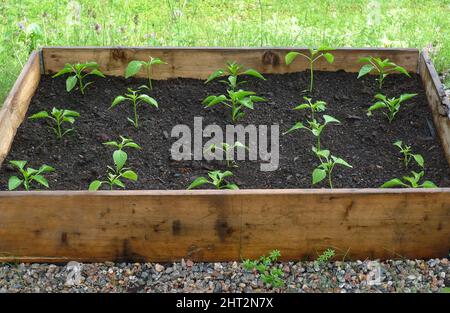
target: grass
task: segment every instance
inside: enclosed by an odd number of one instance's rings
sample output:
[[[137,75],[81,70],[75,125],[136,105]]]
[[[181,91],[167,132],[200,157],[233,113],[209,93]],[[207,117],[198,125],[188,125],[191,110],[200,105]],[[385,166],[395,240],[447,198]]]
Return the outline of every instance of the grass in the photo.
[[[32,49],[45,45],[87,45],[182,46],[305,46],[325,44],[337,47],[349,46],[360,47],[432,47],[433,60],[439,72],[450,68],[450,0],[429,0],[425,1],[407,0],[324,0],[320,1],[298,0],[131,0],[64,1],[56,0],[8,0],[0,2],[0,36],[3,40],[0,45],[0,103],[2,103]],[[41,31],[34,43],[27,31],[34,22]]]

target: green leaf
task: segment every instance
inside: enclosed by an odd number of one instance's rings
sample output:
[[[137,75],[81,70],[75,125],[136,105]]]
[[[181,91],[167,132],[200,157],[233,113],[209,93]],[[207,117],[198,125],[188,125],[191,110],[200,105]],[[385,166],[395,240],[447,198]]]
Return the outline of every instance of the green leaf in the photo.
[[[295,107],[294,108],[293,110],[300,110],[307,109],[311,106],[308,104],[301,104]]]
[[[77,112],[72,110],[64,110],[63,113],[64,116],[74,117],[78,117],[81,115]]]
[[[317,150],[316,147],[313,147],[312,149],[316,154],[317,156],[326,158],[327,159],[328,159],[330,155],[330,151],[325,149],[323,150]]]
[[[287,131],[282,134],[284,135],[298,129],[307,128],[300,122],[298,122]]]
[[[143,62],[141,61],[134,60],[129,63],[126,69],[125,76],[125,78],[128,78],[135,75],[140,71],[143,64]]]
[[[29,119],[35,119],[48,118],[49,116],[49,114],[45,111],[41,111],[37,113],[30,116]]]
[[[286,65],[288,65],[292,63],[299,54],[300,56],[300,53],[298,52],[290,52],[288,53],[287,53],[285,57],[285,61]]]
[[[10,191],[15,189],[19,187],[22,183],[24,181],[20,179],[16,176],[11,176],[9,179],[8,184],[8,188]]]
[[[423,182],[421,186],[424,188],[435,188],[439,187],[432,182],[427,180]]]
[[[76,86],[77,81],[77,77],[75,76],[71,76],[67,78],[66,83],[66,91],[69,92]]]
[[[97,191],[102,184],[102,182],[98,180],[96,180],[92,182],[91,183],[89,186],[88,190],[91,191]]]
[[[220,188],[222,189],[237,190],[239,190],[239,188],[236,184],[232,183],[225,185]]]
[[[385,108],[387,106],[384,102],[378,101],[380,102],[377,102],[368,108],[369,113],[370,112],[374,110],[380,109],[381,108]]]
[[[322,169],[318,168],[315,168],[312,174],[312,184],[314,184],[318,183],[324,179],[326,178],[326,171]]]
[[[41,175],[35,175],[34,177],[33,175],[33,180],[37,181],[40,184],[48,188],[49,188],[48,182],[47,179],[46,179]]]
[[[414,154],[412,155],[414,159],[419,166],[423,168],[424,166],[424,157],[423,159],[422,155],[418,154]]]
[[[211,183],[204,177],[198,177],[189,185],[188,190],[196,188],[204,184]]]
[[[105,76],[100,70],[96,69],[95,69],[91,71],[90,74],[95,75],[100,77],[105,78]]]
[[[127,160],[127,153],[124,151],[120,150],[116,150],[113,154],[113,159],[117,169],[121,170],[125,164]]]
[[[332,157],[334,161],[336,164],[340,164],[347,167],[351,168],[353,167],[344,160],[340,158],[336,157]]]
[[[151,58],[150,63],[152,65],[158,65],[167,64],[167,63],[163,61],[159,58]]]
[[[119,186],[121,188],[125,188],[125,184],[119,179],[115,179],[113,182],[113,185]]]
[[[147,95],[143,94],[138,97],[138,99],[139,99],[145,102],[146,103],[151,105],[157,108],[158,108],[158,104],[156,100],[153,98]]]
[[[395,142],[392,144],[400,149],[404,149],[402,147],[402,142],[403,141],[399,140]]]
[[[251,98],[245,98],[239,101],[239,102],[246,107],[253,110],[254,108],[253,102],[249,99]]]
[[[73,124],[75,121],[76,120],[72,117],[64,117],[62,121],[65,122],[67,122]]]
[[[360,70],[357,78],[359,79],[359,78],[368,74],[373,70],[374,70],[374,69],[373,65],[369,64],[365,64],[367,65],[362,66]]]
[[[257,96],[253,96],[253,95],[249,97],[252,102],[264,102],[268,100],[263,97]]]
[[[328,115],[323,115],[324,121],[325,119],[325,124],[332,123],[340,123],[340,121],[333,117]]]
[[[52,167],[44,164],[45,165],[43,165],[39,168],[38,173],[46,173],[55,171],[56,170]]]
[[[395,66],[393,69],[393,71],[396,71],[408,76],[409,78],[410,76],[410,75],[406,69],[400,66]]]
[[[63,75],[67,73],[73,72],[73,71],[70,65],[66,64],[66,66],[61,70],[52,76],[52,78],[55,78],[59,76]]]
[[[122,172],[122,177],[123,177],[130,180],[135,181],[137,181],[138,177],[138,176],[135,172],[131,170],[128,170],[123,173]]]
[[[373,57],[362,57],[364,58],[360,58],[358,61],[358,62],[363,63],[370,63],[370,62],[372,58]]]
[[[257,71],[253,69],[248,69],[242,74],[251,76],[264,80],[266,80],[264,76],[260,73]]]
[[[12,160],[8,162],[19,169],[22,169],[22,171],[27,163],[27,161],[17,160]]]
[[[140,148],[142,147],[137,144],[133,142],[128,142],[130,143],[126,143],[124,146],[124,147],[128,147],[138,149],[142,149]]]
[[[412,98],[418,95],[415,93],[413,94],[402,94],[400,97],[400,102],[403,102]]]
[[[407,185],[403,183],[400,179],[396,178],[395,178],[386,182],[379,187],[382,188],[390,188],[394,187],[403,186],[401,187],[407,186]]]
[[[330,53],[324,53],[323,55],[327,61],[329,63],[333,63],[334,61],[334,55]]]
[[[224,70],[222,69],[220,69],[214,72],[209,76],[205,82],[205,84],[208,83],[213,80],[223,75],[224,75]]]
[[[112,108],[119,104],[120,103],[128,99],[123,96],[117,96],[112,103],[112,104],[110,108]]]
[[[223,102],[227,100],[226,96],[225,95],[222,95],[218,96],[210,96],[206,98],[203,102],[203,104],[206,104],[206,107],[210,107]]]

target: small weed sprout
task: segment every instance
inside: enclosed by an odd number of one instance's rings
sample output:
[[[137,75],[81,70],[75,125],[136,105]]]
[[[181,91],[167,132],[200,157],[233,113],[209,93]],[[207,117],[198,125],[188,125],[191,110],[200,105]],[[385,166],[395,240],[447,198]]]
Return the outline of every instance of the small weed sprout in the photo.
[[[411,172],[412,176],[403,176],[403,182],[401,179],[397,178],[392,179],[386,182],[382,185],[379,187],[382,188],[405,187],[408,188],[437,188],[436,183],[435,185],[432,181],[426,180],[422,182],[424,183],[420,183],[420,181],[424,175],[424,171],[422,171],[418,173],[414,171]]]
[[[308,102],[299,105],[294,108],[294,110],[303,110],[308,109],[311,113],[311,118],[314,119],[316,113],[322,112],[326,110],[326,102],[322,101],[317,101],[313,103],[311,101],[312,99],[307,97],[303,97],[304,100]]]
[[[223,95],[217,96],[211,95],[204,99],[202,103],[207,108],[211,107],[218,104],[222,104],[231,109],[231,116],[233,123],[240,119],[245,115],[242,109],[247,108],[253,110],[254,108],[254,103],[259,102],[263,102],[267,100],[261,96],[256,96],[254,92],[241,90],[236,91],[228,90],[228,96]]]
[[[99,189],[103,184],[109,185],[109,189],[113,190],[114,185],[115,186],[122,188],[126,187],[122,180],[122,179],[126,179],[132,181],[137,181],[138,175],[134,171],[129,168],[125,167],[128,157],[126,152],[122,150],[116,150],[113,154],[114,167],[107,166],[108,170],[107,175],[107,180],[103,181],[97,180],[93,181],[89,186],[89,191],[95,191]]]
[[[398,98],[392,97],[394,98],[388,98],[382,94],[377,94],[374,98],[380,100],[376,102],[376,103],[369,107],[367,115],[370,116],[372,115],[372,111],[380,109],[387,109],[387,112],[383,112],[387,117],[390,123],[393,121],[396,115],[399,111],[402,103],[416,96],[418,94],[403,94]]]
[[[330,261],[335,255],[335,250],[328,248],[330,249],[325,250],[322,254],[321,253],[315,261],[317,264],[321,265],[326,263]]]
[[[400,152],[403,156],[401,159],[402,159],[406,168],[408,168],[410,162],[414,159],[417,164],[422,168],[424,167],[424,160],[422,156],[423,155],[411,153],[413,152],[412,151],[411,146],[404,144],[401,140],[397,140],[393,145],[399,148]]]
[[[104,145],[116,147],[118,150],[122,150],[125,148],[141,149],[141,147],[132,140],[132,139],[121,136],[120,135],[121,142],[115,141],[110,141],[103,143]]]
[[[47,179],[42,175],[56,170],[52,167],[44,164],[37,170],[29,167],[25,168],[27,161],[15,160],[8,162],[17,169],[22,176],[21,178],[14,176],[10,176],[8,183],[8,188],[10,191],[16,189],[22,185],[26,191],[29,191],[32,182],[35,182],[48,188],[49,186]]]
[[[330,188],[333,188],[332,177],[332,173],[334,169],[336,164],[340,164],[349,168],[353,167],[341,158],[331,155],[330,150],[319,150],[315,147],[312,147],[312,150],[319,159],[321,163],[317,168],[313,170],[312,177],[312,185],[316,184],[328,177],[328,180]]]
[[[213,185],[216,189],[226,189],[235,190],[239,189],[237,185],[233,183],[226,183],[225,178],[232,176],[234,174],[230,171],[221,172],[220,170],[214,170],[216,171],[211,171],[207,174],[211,180],[208,179],[204,177],[198,177],[191,183],[187,189],[190,190],[196,188],[197,188],[205,184],[209,184]]]
[[[78,82],[81,93],[84,94],[85,89],[89,85],[93,83],[91,82],[84,83],[84,78],[89,75],[95,75],[104,78],[105,76],[99,69],[99,65],[95,62],[87,62],[89,63],[66,64],[64,68],[54,75],[53,74],[53,78],[63,75],[63,74],[72,73],[73,75],[68,77],[66,81],[66,89],[68,93],[75,87]]]
[[[315,136],[317,140],[316,149],[320,150],[321,143],[320,139],[323,131],[326,125],[333,123],[340,124],[340,121],[333,117],[328,115],[323,115],[324,122],[323,124],[319,123],[316,119],[308,120],[307,121],[308,126],[304,125],[302,122],[298,122],[292,127],[287,131],[282,134],[284,135],[298,129],[305,129],[309,131]]]
[[[81,116],[78,112],[70,110],[53,108],[51,112],[49,113],[45,111],[41,111],[37,113],[30,116],[29,118],[30,120],[43,119],[48,119],[53,125],[49,127],[53,130],[57,138],[60,139],[67,134],[75,130],[72,128],[64,130],[62,127],[62,123],[67,123],[74,124],[75,118]]]
[[[359,62],[366,63],[368,64],[363,65],[360,70],[358,75],[358,79],[368,74],[373,71],[378,75],[377,80],[379,84],[379,88],[381,89],[384,81],[386,77],[394,72],[398,72],[410,77],[410,75],[403,67],[399,66],[393,62],[388,59],[383,60],[380,58],[369,56],[371,57],[365,57],[360,59]]]
[[[220,69],[214,72],[209,76],[205,82],[205,84],[210,82],[214,80],[227,74],[230,76],[225,80],[219,80],[228,86],[231,91],[236,91],[238,86],[246,82],[247,81],[238,81],[238,76],[245,75],[252,76],[260,79],[265,80],[264,76],[256,70],[252,69],[248,69],[244,71],[242,66],[237,64],[236,62],[227,62],[227,65],[225,69]]]
[[[125,74],[125,78],[128,78],[137,74],[143,67],[146,71],[148,80],[148,87],[151,91],[153,89],[152,82],[152,66],[155,65],[161,65],[168,64],[159,58],[154,58],[150,56],[148,62],[144,61],[134,60],[130,62],[129,63],[126,69]]]
[[[328,63],[334,63],[334,55],[328,51],[335,50],[324,46],[317,49],[309,48],[309,56],[303,53],[293,51],[286,54],[285,61],[286,65],[290,64],[295,60],[297,56],[301,56],[305,58],[309,61],[310,71],[310,83],[309,92],[312,92],[314,84],[314,64],[317,60],[321,58],[325,58]]]
[[[238,141],[237,141],[232,145],[231,145],[227,143],[213,144],[206,148],[205,152],[213,153],[213,154],[217,152],[215,151],[220,151],[225,154],[225,158],[227,165],[227,167],[237,167],[237,165],[234,160],[233,155],[234,149],[236,148],[240,148],[249,149],[245,145]]]
[[[247,259],[243,261],[243,266],[245,270],[251,271],[256,270],[259,272],[261,279],[264,283],[273,287],[278,288],[284,286],[283,275],[283,271],[277,267],[277,261],[281,254],[279,250],[274,250],[267,256],[262,256],[257,260],[251,260]]]
[[[118,96],[114,99],[110,108],[113,108],[119,104],[125,101],[130,101],[132,105],[134,114],[134,120],[128,117],[127,119],[136,129],[139,127],[138,123],[138,119],[137,108],[140,103],[145,103],[154,107],[158,108],[158,104],[155,99],[145,94],[141,94],[137,91],[130,88],[128,88],[128,94]]]

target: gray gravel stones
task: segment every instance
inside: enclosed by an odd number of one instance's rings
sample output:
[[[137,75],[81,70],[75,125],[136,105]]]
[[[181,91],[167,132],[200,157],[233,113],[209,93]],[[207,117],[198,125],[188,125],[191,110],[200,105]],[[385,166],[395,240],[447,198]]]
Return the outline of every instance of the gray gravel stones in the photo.
[[[81,264],[81,276],[77,284],[67,284],[69,271],[65,265],[41,264],[0,264],[0,292],[168,292],[338,292],[439,292],[446,286],[450,286],[450,268],[448,259],[432,259],[430,260],[390,260],[382,262],[365,261],[347,262],[334,262],[320,265],[314,262],[290,262],[277,264],[284,273],[285,286],[279,289],[272,289],[262,283],[257,273],[246,271],[239,262],[207,263],[197,263],[189,260],[168,264],[142,263],[106,263]]]

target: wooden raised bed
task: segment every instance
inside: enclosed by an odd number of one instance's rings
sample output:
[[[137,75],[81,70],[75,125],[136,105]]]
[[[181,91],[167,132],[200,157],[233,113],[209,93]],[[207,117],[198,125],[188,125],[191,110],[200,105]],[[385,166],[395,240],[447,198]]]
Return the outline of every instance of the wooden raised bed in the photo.
[[[59,191],[0,192],[0,261],[65,262],[70,260],[87,261],[169,261],[187,258],[199,261],[239,260],[243,258],[255,258],[274,249],[280,249],[285,260],[315,257],[316,253],[330,247],[349,258],[390,258],[394,257],[425,258],[447,256],[450,246],[450,188],[430,189],[333,189],[249,190],[225,191]],[[0,165],[8,153],[17,129],[23,120],[42,73],[57,72],[65,63],[96,61],[104,73],[110,75],[122,75],[128,62],[133,59],[147,59],[149,54],[166,60],[171,66],[155,68],[154,77],[159,80],[173,77],[204,78],[228,60],[234,60],[265,73],[281,73],[306,70],[308,65],[300,60],[287,67],[283,63],[284,54],[291,49],[273,48],[238,49],[208,48],[55,48],[48,47],[32,54],[0,111]],[[318,60],[316,70],[357,72],[360,67],[358,58],[369,55],[389,58],[411,72],[417,72],[421,75],[434,120],[447,160],[450,165],[450,137],[449,104],[434,68],[425,51],[421,53],[415,49],[339,49],[334,51],[335,61],[332,65]]]

